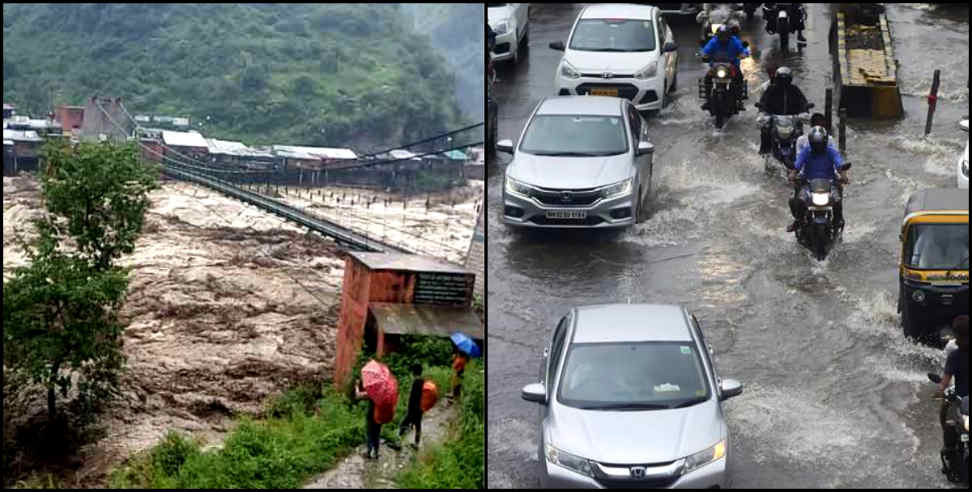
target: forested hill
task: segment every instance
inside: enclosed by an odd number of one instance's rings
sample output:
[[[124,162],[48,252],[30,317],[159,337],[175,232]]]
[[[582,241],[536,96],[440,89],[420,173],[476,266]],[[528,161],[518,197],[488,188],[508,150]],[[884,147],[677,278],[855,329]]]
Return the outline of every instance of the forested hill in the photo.
[[[483,120],[481,115],[463,115],[457,103],[455,71],[424,34],[417,33],[413,17],[397,5],[345,4],[42,4],[3,4],[3,99],[35,114],[46,112],[52,102],[82,105],[91,94],[121,96],[131,113],[192,116],[193,126],[207,136],[242,140],[250,145],[271,143],[352,147],[364,150],[384,148]],[[462,9],[441,9],[442,15],[462,15]]]

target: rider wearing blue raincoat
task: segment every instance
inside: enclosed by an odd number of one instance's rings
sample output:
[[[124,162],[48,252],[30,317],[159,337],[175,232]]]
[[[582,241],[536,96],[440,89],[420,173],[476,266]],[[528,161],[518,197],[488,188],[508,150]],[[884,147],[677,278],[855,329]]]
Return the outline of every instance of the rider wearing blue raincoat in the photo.
[[[750,52],[737,37],[733,35],[728,27],[724,25],[719,27],[717,34],[710,39],[702,49],[701,53],[707,56],[714,62],[727,62],[732,64],[735,69],[733,75],[736,96],[739,106],[739,110],[744,110],[740,92],[743,82],[742,74],[740,68],[740,55],[749,56]],[[706,92],[707,96],[711,94],[711,77],[708,73],[705,78]],[[709,110],[708,96],[707,101],[703,106],[703,110]]]
[[[844,162],[838,150],[828,144],[829,138],[825,129],[820,126],[813,126],[808,135],[810,145],[802,149],[798,154],[793,168],[799,175],[807,180],[820,179],[843,182],[847,182],[846,177],[842,175]],[[789,200],[790,208],[795,220],[791,225],[787,227],[787,232],[792,232],[797,226],[806,210],[809,203],[809,187],[805,185],[796,190],[795,196]],[[841,228],[844,223],[842,213],[842,190],[839,185],[832,188],[833,205],[836,227]]]

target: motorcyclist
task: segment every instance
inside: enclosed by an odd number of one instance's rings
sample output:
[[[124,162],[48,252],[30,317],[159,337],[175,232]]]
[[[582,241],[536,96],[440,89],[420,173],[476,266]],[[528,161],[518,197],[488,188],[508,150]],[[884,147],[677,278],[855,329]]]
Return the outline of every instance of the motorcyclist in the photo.
[[[733,78],[735,89],[735,97],[740,111],[745,109],[741,99],[741,88],[744,83],[739,60],[740,56],[749,56],[749,51],[736,36],[732,35],[729,26],[724,25],[719,27],[717,33],[701,50],[702,54],[713,60],[710,65],[716,61],[730,62],[734,68]],[[710,72],[705,75],[706,101],[702,106],[702,110],[709,110],[712,84],[712,77]]]
[[[939,385],[938,397],[942,396],[954,377],[955,381],[955,392],[960,398],[968,395],[969,356],[968,351],[969,334],[968,329],[969,315],[959,315],[953,320],[952,329],[958,348],[948,354],[943,377]],[[946,425],[949,402],[943,401],[940,412],[940,422],[942,426],[944,446],[945,450],[952,450],[956,444],[957,437],[954,428]],[[953,453],[947,452],[943,454],[950,457]]]
[[[759,103],[763,124],[761,126],[761,141],[759,153],[764,154],[770,151],[771,138],[770,129],[772,119],[766,116],[775,115],[795,115],[807,111],[808,102],[801,90],[796,86],[792,84],[792,72],[790,68],[783,66],[776,70],[772,83],[763,94]]]
[[[811,127],[816,126],[820,126],[826,128],[827,125],[826,118],[822,113],[814,113],[810,118],[809,123]],[[797,155],[805,148],[809,147],[809,141],[807,133],[798,137],[795,146],[795,152]],[[836,149],[832,135],[828,135],[827,143],[828,147],[832,147]]]
[[[802,7],[802,3],[793,3],[788,5],[787,12],[791,19],[796,19],[796,23],[794,27],[796,28],[798,41],[805,42],[806,40],[802,33],[805,26],[804,11]],[[777,17],[778,11],[776,3],[764,3],[764,17],[766,18],[766,30],[771,34],[775,34],[776,30],[776,23]],[[765,15],[767,11],[773,13],[770,15]]]
[[[807,180],[814,179],[826,179],[835,180],[839,183],[850,183],[842,169],[843,161],[838,150],[827,145],[828,137],[827,132],[822,126],[813,126],[808,133],[809,148],[805,148],[798,154],[790,175],[790,180],[796,180],[797,175]],[[794,196],[788,201],[794,220],[786,229],[787,233],[794,231],[803,218],[808,206],[810,190],[806,183],[794,189]],[[842,228],[844,224],[842,212],[842,190],[840,186],[835,186],[832,194],[836,228]]]

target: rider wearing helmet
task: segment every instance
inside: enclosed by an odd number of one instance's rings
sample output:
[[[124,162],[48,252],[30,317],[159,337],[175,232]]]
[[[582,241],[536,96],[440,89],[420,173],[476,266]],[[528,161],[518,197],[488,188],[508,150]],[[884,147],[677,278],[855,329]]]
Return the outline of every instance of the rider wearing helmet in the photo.
[[[794,28],[797,32],[798,41],[805,42],[806,40],[802,33],[805,27],[804,16],[805,10],[800,3],[787,4],[787,12],[790,18],[795,20]],[[771,34],[776,34],[776,24],[777,16],[779,11],[775,3],[763,3],[764,13],[764,19],[766,19],[766,31]]]
[[[714,61],[718,61],[731,63],[734,68],[734,83],[738,107],[740,111],[745,109],[741,100],[741,87],[744,82],[742,76],[739,59],[740,55],[749,56],[749,51],[736,36],[732,36],[729,26],[723,25],[718,28],[716,35],[701,49],[702,54]],[[707,73],[705,79],[706,92],[707,98],[701,109],[708,110],[712,83],[711,75]]]
[[[809,148],[804,148],[797,156],[790,179],[796,178],[796,173],[807,180],[814,179],[824,179],[837,180],[840,184],[849,182],[842,170],[843,166],[843,161],[837,149],[827,145],[828,141],[827,131],[821,126],[813,126],[808,133]],[[786,229],[788,233],[794,231],[803,218],[808,206],[810,195],[809,187],[805,184],[795,188],[795,196],[788,201],[794,220]],[[836,228],[842,228],[844,223],[842,212],[842,190],[840,186],[836,186],[833,190],[835,224]]]
[[[790,68],[783,66],[776,70],[771,84],[763,94],[759,103],[761,113],[760,116],[777,115],[795,115],[807,111],[808,101],[800,89],[792,83],[793,74]],[[770,130],[771,117],[763,117],[765,122],[761,127],[761,141],[759,153],[763,154],[769,152],[771,139]]]
[[[811,127],[816,126],[827,127],[826,117],[820,113],[812,113],[809,123]],[[797,156],[804,148],[809,147],[809,141],[807,133],[799,136],[796,142],[795,147]],[[832,135],[828,135],[828,147],[832,147],[836,149]]]

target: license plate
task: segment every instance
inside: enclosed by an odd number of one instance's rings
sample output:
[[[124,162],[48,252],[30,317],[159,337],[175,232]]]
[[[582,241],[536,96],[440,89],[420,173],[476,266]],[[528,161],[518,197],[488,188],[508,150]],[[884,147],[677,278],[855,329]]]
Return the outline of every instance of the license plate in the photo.
[[[590,95],[602,96],[606,96],[617,97],[618,95],[618,89],[614,88],[591,88],[589,92]]]
[[[547,219],[576,219],[581,220],[586,219],[587,215],[586,211],[580,210],[549,210],[545,213]]]

